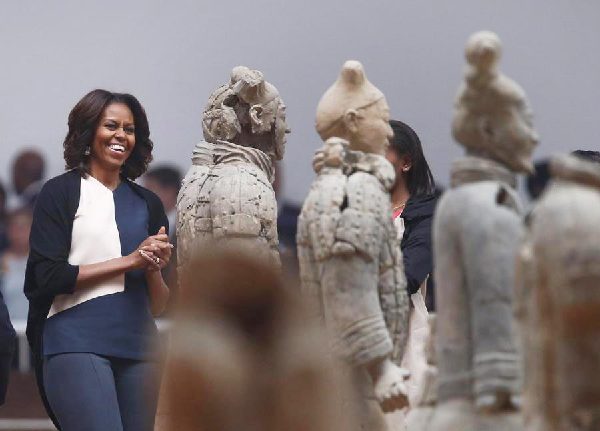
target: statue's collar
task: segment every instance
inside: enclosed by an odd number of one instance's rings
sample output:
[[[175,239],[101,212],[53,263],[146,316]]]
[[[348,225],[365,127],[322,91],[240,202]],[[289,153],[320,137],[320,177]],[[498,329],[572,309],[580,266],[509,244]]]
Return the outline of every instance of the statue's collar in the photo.
[[[359,171],[365,172],[375,176],[386,190],[390,191],[394,184],[395,180],[395,172],[393,167],[389,161],[384,157],[376,154],[361,152],[363,151],[350,150],[348,141],[341,138],[330,138],[325,143],[323,147],[317,150],[313,159],[313,167],[317,174],[338,173],[342,173],[347,176]]]
[[[344,159],[344,171],[347,176],[358,171],[366,172],[375,176],[386,190],[391,190],[395,180],[395,172],[393,167],[389,161],[384,157],[379,155],[357,151],[347,150]]]
[[[489,159],[473,156],[466,156],[453,162],[450,175],[451,183],[451,187],[456,187],[464,184],[483,181],[496,181],[503,182],[515,189],[517,183],[516,178],[516,174],[504,166],[499,163]]]
[[[197,144],[193,152],[192,161],[194,165],[211,165],[241,163],[250,163],[255,165],[261,169],[267,176],[271,184],[274,180],[274,168],[272,158],[260,150],[255,148],[242,146],[229,142],[220,140],[214,143],[203,141]]]
[[[551,159],[550,164],[550,169],[552,177],[556,179],[568,181],[600,189],[600,164],[594,162],[588,161],[569,155],[563,156],[556,156]]]

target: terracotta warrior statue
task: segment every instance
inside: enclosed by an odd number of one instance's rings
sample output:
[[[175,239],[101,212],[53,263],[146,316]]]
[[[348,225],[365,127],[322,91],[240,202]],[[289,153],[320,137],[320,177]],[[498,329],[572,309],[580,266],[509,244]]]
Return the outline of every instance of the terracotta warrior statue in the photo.
[[[600,381],[597,376],[600,357],[600,163],[564,156],[551,159],[550,169],[553,180],[534,208],[529,217],[526,238],[520,254],[518,309],[522,328],[525,364],[525,386],[523,406],[527,431],[591,431],[600,429]]]
[[[315,164],[318,174],[304,203],[299,219],[297,239],[302,288],[314,311],[328,331],[334,356],[346,367],[355,384],[355,390],[342,400],[360,410],[361,420],[356,427],[372,430],[387,429],[382,413],[406,406],[405,372],[396,365],[402,357],[407,338],[408,316],[408,300],[399,243],[392,223],[389,190],[394,180],[394,170],[384,156],[392,131],[389,125],[389,109],[383,94],[367,79],[361,63],[349,60],[344,65],[337,80],[322,97],[317,108],[316,130],[326,143]]]
[[[196,145],[192,158],[193,163],[184,180],[178,198],[177,211],[178,263],[180,270],[197,251],[211,242],[225,244],[231,249],[241,253],[247,252],[274,265],[279,266],[277,226],[277,208],[272,183],[274,179],[273,162],[283,157],[288,129],[285,119],[285,106],[276,88],[265,80],[262,73],[239,65],[232,70],[229,83],[221,86],[213,92],[204,111],[202,125],[205,140]]]
[[[453,137],[466,149],[467,155],[453,164],[451,172],[451,188],[443,195],[436,211],[433,234],[437,302],[444,305],[438,309],[436,347],[439,371],[437,407],[429,430],[441,431],[494,430],[522,430],[522,421],[518,412],[520,387],[520,363],[513,317],[513,291],[515,284],[515,261],[522,234],[521,205],[515,189],[517,172],[532,172],[531,154],[538,138],[531,122],[531,115],[525,93],[517,84],[497,70],[501,47],[500,39],[492,32],[480,32],[471,36],[466,47],[467,70],[457,96],[452,127]]]
[[[278,272],[264,262],[234,254],[223,253],[217,248],[203,254],[199,253],[181,274],[182,300],[172,328],[170,353],[163,381],[162,410],[157,422],[163,424],[161,430],[178,431],[345,431],[354,420],[351,410],[342,415],[337,411],[336,391],[343,383],[333,367],[320,331],[316,325],[309,325],[294,291],[284,286]]]

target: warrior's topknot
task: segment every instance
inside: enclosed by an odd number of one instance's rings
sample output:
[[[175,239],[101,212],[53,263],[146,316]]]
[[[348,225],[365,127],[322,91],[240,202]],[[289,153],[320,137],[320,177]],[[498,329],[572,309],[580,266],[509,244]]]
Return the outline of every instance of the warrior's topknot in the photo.
[[[467,64],[464,82],[459,89],[455,102],[452,131],[455,140],[465,147],[469,153],[486,157],[501,163],[517,171],[527,171],[531,169],[530,155],[532,146],[528,143],[538,139],[530,122],[530,111],[525,93],[519,85],[500,71],[498,66],[501,54],[501,41],[497,35],[489,31],[481,31],[474,34],[468,39],[465,50]]]
[[[366,81],[366,76],[363,67],[361,63],[355,60],[348,60],[343,66],[340,76],[340,80],[345,86],[350,87],[359,87]]]
[[[501,55],[501,42],[499,38],[495,33],[488,31],[481,31],[472,35],[468,40],[465,51],[465,56],[468,63],[475,68],[490,71],[495,68]]]

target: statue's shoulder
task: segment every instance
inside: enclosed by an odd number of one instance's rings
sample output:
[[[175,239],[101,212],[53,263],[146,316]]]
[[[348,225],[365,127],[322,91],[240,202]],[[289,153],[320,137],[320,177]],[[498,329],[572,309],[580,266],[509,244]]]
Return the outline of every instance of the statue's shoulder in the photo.
[[[339,169],[322,169],[312,183],[308,194],[304,202],[302,213],[305,216],[315,216],[318,214],[327,213],[338,210],[341,206],[346,192],[347,178]]]
[[[347,175],[348,189],[350,193],[362,193],[366,191],[372,192],[378,195],[384,195],[389,196],[389,192],[386,188],[382,186],[381,181],[377,177],[377,176],[369,172],[359,171],[355,171]]]
[[[374,174],[362,171],[357,171],[348,176],[346,189],[347,207],[353,211],[370,215],[378,218],[382,217],[391,220],[391,205],[389,192],[382,186],[381,182]]]

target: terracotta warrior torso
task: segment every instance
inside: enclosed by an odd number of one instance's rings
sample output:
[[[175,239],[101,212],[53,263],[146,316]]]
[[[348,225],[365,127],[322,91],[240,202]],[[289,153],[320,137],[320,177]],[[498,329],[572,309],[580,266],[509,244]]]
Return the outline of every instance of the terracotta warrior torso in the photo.
[[[553,180],[534,208],[529,218],[529,227],[520,258],[521,266],[518,300],[518,307],[522,328],[525,363],[525,387],[524,408],[527,431],[558,431],[577,430],[590,431],[600,429],[600,385],[597,372],[600,357],[600,165],[567,156],[550,161]]]
[[[297,241],[300,261],[302,288],[307,297],[311,298],[314,308],[323,320],[331,335],[335,354],[351,365],[361,366],[376,358],[392,354],[393,359],[400,361],[407,338],[408,304],[402,261],[392,220],[389,192],[394,176],[393,169],[384,157],[360,152],[347,151],[338,166],[328,166],[327,160],[315,180],[305,201],[299,220]]]
[[[197,144],[193,154],[193,163],[184,180],[178,199],[178,263],[181,268],[189,261],[195,248],[221,241],[224,246],[235,251],[247,251],[267,262],[279,265],[277,230],[277,208],[274,192],[271,183],[273,179],[273,165],[270,157],[260,150],[223,141],[213,143],[203,142]]]
[[[522,234],[521,208],[515,189],[515,175],[500,164],[490,160],[476,157],[466,157],[454,163],[451,175],[452,187],[442,197],[438,206],[434,223],[434,253],[436,285],[436,300],[439,304],[437,318],[436,350],[438,355],[438,405],[431,429],[448,431],[518,429],[518,418],[502,414],[503,409],[498,406],[495,415],[476,415],[475,406],[504,401],[508,403],[519,392],[519,363],[512,317],[512,294],[514,283],[515,256]]]

